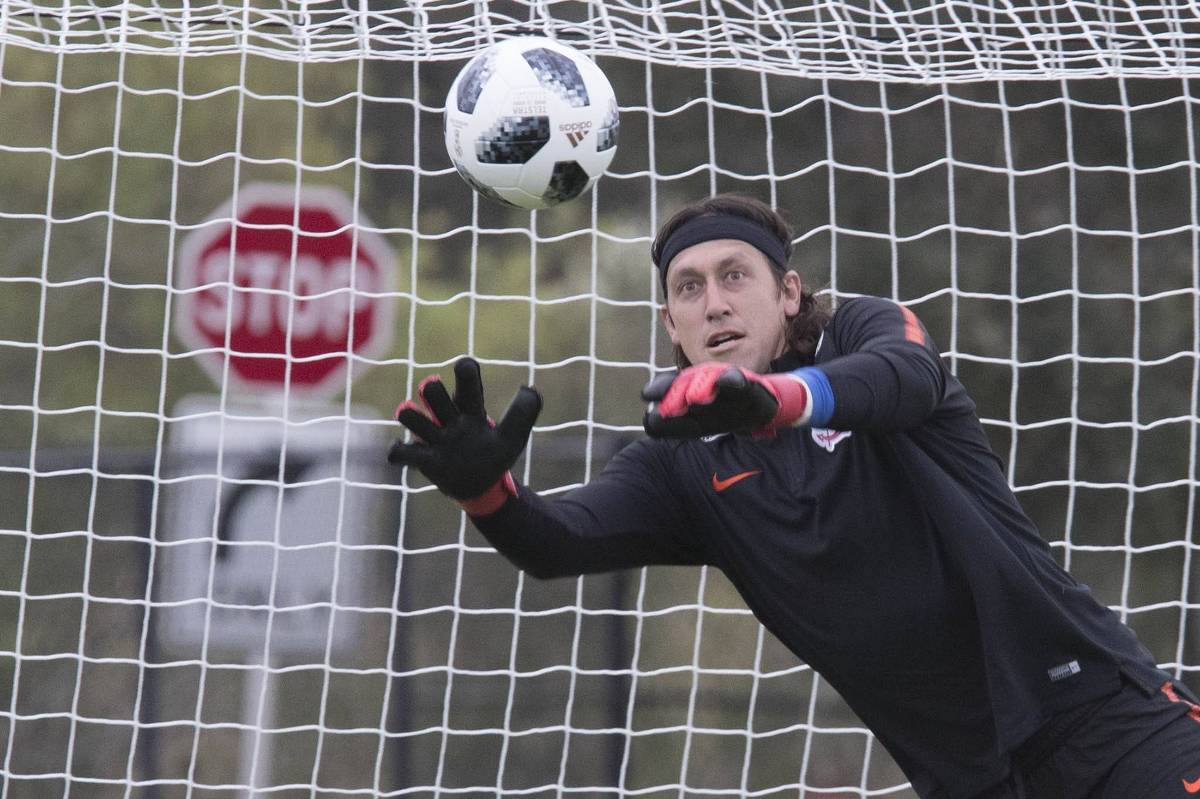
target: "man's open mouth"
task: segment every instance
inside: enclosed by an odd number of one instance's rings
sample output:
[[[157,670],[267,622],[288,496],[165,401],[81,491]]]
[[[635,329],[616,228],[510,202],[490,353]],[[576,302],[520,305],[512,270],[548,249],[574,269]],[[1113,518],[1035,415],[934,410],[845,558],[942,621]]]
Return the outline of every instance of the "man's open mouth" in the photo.
[[[716,333],[708,339],[705,346],[711,349],[720,347],[734,341],[740,340],[743,336],[742,334],[729,332]]]

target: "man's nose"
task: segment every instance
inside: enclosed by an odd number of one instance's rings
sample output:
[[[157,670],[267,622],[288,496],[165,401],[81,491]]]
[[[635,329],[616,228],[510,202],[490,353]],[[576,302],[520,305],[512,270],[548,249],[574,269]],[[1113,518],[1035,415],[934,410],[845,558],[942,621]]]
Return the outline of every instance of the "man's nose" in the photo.
[[[706,284],[705,293],[705,304],[706,318],[711,319],[717,319],[730,314],[731,310],[725,294],[721,289],[718,283],[714,282],[710,282]]]

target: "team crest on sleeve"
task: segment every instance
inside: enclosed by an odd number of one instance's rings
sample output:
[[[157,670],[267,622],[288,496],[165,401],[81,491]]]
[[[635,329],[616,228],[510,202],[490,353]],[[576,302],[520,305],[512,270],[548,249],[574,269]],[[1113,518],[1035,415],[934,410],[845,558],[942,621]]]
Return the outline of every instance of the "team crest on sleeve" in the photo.
[[[851,431],[840,431],[813,427],[811,430],[812,437],[815,442],[829,452],[833,452],[838,443],[851,435]]]

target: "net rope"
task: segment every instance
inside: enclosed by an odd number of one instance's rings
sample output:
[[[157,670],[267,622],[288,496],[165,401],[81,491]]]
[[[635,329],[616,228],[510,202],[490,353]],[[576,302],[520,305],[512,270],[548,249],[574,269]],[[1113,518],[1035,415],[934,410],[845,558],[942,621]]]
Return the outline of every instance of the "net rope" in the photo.
[[[516,2],[512,3],[414,2],[392,9],[333,2],[257,3],[40,3],[29,0],[6,0],[0,20],[0,39],[60,52],[104,51],[118,48],[131,52],[200,55],[245,52],[275,58],[313,61],[370,58],[409,60],[459,59],[477,50],[480,44],[529,30],[583,45],[596,55],[619,54],[660,64],[696,67],[751,65],[753,69],[805,77],[950,82],[1029,77],[1042,78],[1101,76],[1179,76],[1200,74],[1200,12],[1195,3],[1061,2],[1054,3],[945,1],[914,7],[907,3],[689,1],[577,3]]]

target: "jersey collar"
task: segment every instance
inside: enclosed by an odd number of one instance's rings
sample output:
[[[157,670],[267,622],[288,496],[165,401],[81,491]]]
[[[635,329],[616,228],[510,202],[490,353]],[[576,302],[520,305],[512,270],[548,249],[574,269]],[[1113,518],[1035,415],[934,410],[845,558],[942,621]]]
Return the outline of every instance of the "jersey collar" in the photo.
[[[792,349],[790,349],[769,363],[769,373],[779,373],[790,372],[807,365],[811,365],[810,361],[802,357],[799,353]]]

